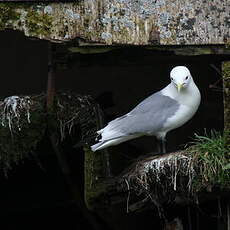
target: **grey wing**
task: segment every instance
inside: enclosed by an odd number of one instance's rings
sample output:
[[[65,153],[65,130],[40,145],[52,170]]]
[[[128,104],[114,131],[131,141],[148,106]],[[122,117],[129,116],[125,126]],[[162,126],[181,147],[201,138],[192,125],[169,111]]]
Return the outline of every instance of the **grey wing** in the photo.
[[[110,130],[113,130],[119,132],[119,134],[128,135],[141,133],[139,134],[150,134],[158,131],[162,128],[164,124],[167,119],[175,114],[179,107],[179,103],[175,100],[174,100],[167,96],[162,95],[160,91],[150,96],[143,101],[135,107],[132,111],[125,115],[114,120],[108,124]]]

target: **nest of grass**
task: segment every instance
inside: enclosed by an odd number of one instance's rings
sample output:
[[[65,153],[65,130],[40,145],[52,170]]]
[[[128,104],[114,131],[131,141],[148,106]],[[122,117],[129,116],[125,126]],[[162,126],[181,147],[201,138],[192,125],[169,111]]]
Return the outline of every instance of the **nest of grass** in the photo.
[[[80,126],[80,135],[83,140],[92,139],[96,130],[96,110],[98,105],[94,102],[91,96],[84,96],[72,93],[58,93],[55,98],[54,109],[49,115],[45,109],[46,99],[46,95],[26,96],[13,96],[5,98],[0,104],[0,115],[1,119],[0,128],[0,167],[4,172],[6,176],[8,171],[13,165],[17,164],[27,158],[34,156],[36,148],[39,142],[44,138],[47,128],[52,128],[52,132],[56,133],[59,141],[64,141],[67,136],[76,135],[73,130],[76,125]],[[47,115],[51,116],[52,119],[47,119]],[[48,126],[48,122],[53,124],[49,125]]]
[[[139,160],[130,167],[122,176],[120,181],[123,185],[124,190],[128,190],[130,194],[134,194],[137,199],[138,196],[140,200],[144,200],[148,197],[156,204],[161,204],[167,202],[173,202],[176,196],[186,200],[192,200],[198,196],[200,192],[208,191],[215,186],[221,189],[230,189],[230,146],[229,142],[230,138],[229,132],[226,132],[222,135],[219,133],[212,131],[210,137],[204,137],[196,135],[193,145],[187,148],[186,150],[168,154],[148,157],[144,159]]]
[[[148,197],[152,200],[157,200],[158,203],[170,202],[175,199],[176,194],[187,194],[192,191],[192,183],[195,176],[195,167],[193,159],[191,155],[183,151],[162,155],[152,156],[134,163],[124,175],[122,176],[121,180],[125,189],[129,191],[134,194],[141,199]]]
[[[6,173],[11,168],[13,164],[17,164],[18,162],[23,160],[31,155],[36,147],[38,142],[41,140],[44,134],[46,127],[44,108],[44,95],[40,95],[38,96],[14,96],[8,97],[3,100],[0,105],[0,115],[1,119],[0,128],[0,168]]]
[[[81,139],[85,141],[85,142],[90,141],[95,137],[97,126],[97,120],[96,115],[98,106],[90,95],[81,95],[73,93],[59,93],[56,97],[56,119],[58,123],[57,127],[59,131],[58,132],[60,137],[60,141],[62,141],[68,136],[74,135],[73,128],[79,125],[81,132]]]

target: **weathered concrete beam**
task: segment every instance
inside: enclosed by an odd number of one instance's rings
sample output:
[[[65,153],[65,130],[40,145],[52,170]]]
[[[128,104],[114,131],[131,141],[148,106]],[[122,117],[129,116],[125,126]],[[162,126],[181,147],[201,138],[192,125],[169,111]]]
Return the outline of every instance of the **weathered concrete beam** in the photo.
[[[230,35],[230,7],[229,0],[215,0],[211,1],[205,0],[135,0],[83,0],[70,3],[0,3],[0,27],[2,30],[8,28],[23,31],[25,35],[60,42],[68,41],[77,38],[90,42],[111,45],[115,44],[146,45],[154,44],[167,45],[172,45],[223,44],[228,43]]]

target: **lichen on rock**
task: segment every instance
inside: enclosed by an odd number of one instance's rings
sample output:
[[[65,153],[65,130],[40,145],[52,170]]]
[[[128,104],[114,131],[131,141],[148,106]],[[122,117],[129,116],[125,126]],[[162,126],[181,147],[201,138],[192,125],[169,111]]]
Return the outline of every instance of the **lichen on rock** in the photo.
[[[28,34],[29,34],[32,36],[37,36],[44,37],[48,36],[51,32],[52,26],[52,17],[49,12],[51,12],[52,11],[48,11],[46,7],[43,12],[39,11],[28,11],[28,12],[25,17],[25,26],[26,26],[28,30]]]
[[[8,23],[10,26],[12,22],[16,21],[20,18],[20,14],[15,10],[15,5],[10,3],[6,4],[0,3],[0,30],[3,30],[8,27]]]
[[[135,1],[129,0],[86,0],[66,3],[10,3],[0,3],[0,29],[9,28],[20,30],[24,32],[26,36],[32,36],[53,41],[63,42],[79,38],[91,43],[99,43],[109,45],[115,44],[138,45],[152,45],[151,36],[152,33],[158,34],[157,44],[166,45],[178,45],[225,44],[225,39],[230,36],[229,23],[229,18],[230,8],[227,0],[223,0],[221,3],[217,0],[213,0],[210,4],[208,1],[186,0],[182,1],[160,0],[139,0]]]

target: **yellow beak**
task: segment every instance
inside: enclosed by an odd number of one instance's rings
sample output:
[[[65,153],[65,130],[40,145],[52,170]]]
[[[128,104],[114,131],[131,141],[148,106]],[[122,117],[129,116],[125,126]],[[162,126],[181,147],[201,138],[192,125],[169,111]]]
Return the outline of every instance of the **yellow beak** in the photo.
[[[181,90],[182,87],[183,89],[183,84],[178,83],[177,85],[177,89],[179,93]]]

